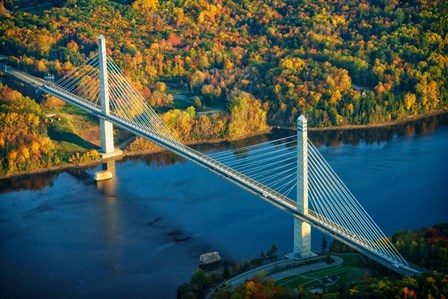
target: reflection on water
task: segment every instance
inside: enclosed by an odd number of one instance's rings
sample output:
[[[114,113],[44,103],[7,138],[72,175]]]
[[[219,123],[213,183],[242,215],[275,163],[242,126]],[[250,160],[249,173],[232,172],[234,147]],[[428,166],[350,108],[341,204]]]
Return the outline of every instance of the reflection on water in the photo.
[[[113,176],[113,178],[108,180],[98,181],[96,182],[98,190],[102,191],[102,192],[106,195],[107,199],[112,199],[116,197],[116,196],[117,185],[116,187],[117,182],[115,175],[116,170],[115,169],[115,161],[109,161],[105,163],[102,163],[102,170],[108,170],[112,172]]]
[[[95,167],[89,166],[91,167],[75,168],[67,169],[67,173],[68,173],[72,176],[80,181],[87,182],[85,181],[90,181],[92,177],[91,176],[88,172],[90,170],[94,168]]]
[[[1,181],[3,192],[25,188],[42,189],[47,183],[53,186],[42,191],[13,192],[0,195],[0,262],[1,297],[38,297],[49,298],[69,296],[79,298],[117,297],[146,298],[175,298],[177,285],[189,280],[197,266],[200,254],[217,250],[225,260],[236,261],[253,258],[274,243],[282,255],[292,248],[292,218],[280,210],[219,177],[170,153],[162,153],[117,162],[117,178],[100,182],[93,182],[93,172],[102,169],[76,169],[64,172],[55,180],[57,172]],[[412,229],[447,220],[446,190],[448,174],[444,149],[448,147],[448,126],[441,127],[436,134],[426,134],[437,129],[444,122],[436,117],[435,121],[422,121],[415,124],[382,129],[332,132],[311,132],[314,143],[329,144],[359,143],[359,146],[344,146],[321,149],[336,171],[344,180],[366,210],[387,235],[401,229]],[[270,134],[241,141],[195,147],[204,152],[232,149],[296,134],[290,130],[276,130]],[[320,248],[322,235],[312,232],[313,248]],[[369,142],[381,142],[387,146],[364,146]],[[426,136],[397,139],[393,136],[417,136]],[[114,168],[114,164],[110,163],[102,167]]]
[[[115,161],[110,161],[102,164],[102,170],[110,170],[114,175],[112,179],[96,182],[98,190],[102,192],[105,195],[99,198],[103,201],[101,207],[103,208],[102,219],[102,226],[104,231],[103,235],[109,248],[106,259],[108,267],[114,271],[118,271],[120,268],[120,263],[122,254],[122,250],[120,236],[121,227],[119,206],[116,191],[117,193],[117,185],[118,181],[115,176]]]
[[[391,141],[395,137],[410,137],[416,135],[422,135],[435,132],[441,125],[448,125],[448,114],[444,114],[442,115],[434,116],[408,123],[385,127],[365,129],[338,130],[318,131],[313,131],[309,132],[309,137],[316,147],[323,145],[328,146],[339,146],[342,144],[346,144],[357,145],[361,143],[371,144]]]
[[[133,161],[144,162],[147,166],[163,167],[168,166],[179,163],[184,163],[188,161],[188,160],[178,155],[168,151],[157,153],[154,154],[134,156],[119,160],[118,163],[124,163],[129,160]]]
[[[308,134],[309,138],[316,147],[322,146],[337,147],[343,144],[357,145],[361,143],[370,144],[389,142],[395,137],[410,137],[416,135],[422,135],[435,132],[441,125],[448,125],[448,114],[443,114],[403,124],[376,128],[362,129],[333,130],[309,131]],[[196,149],[204,153],[208,153],[232,149],[236,149],[269,141],[284,138],[296,134],[296,130],[280,129],[275,129],[269,134],[259,136],[237,141],[225,142],[218,144],[194,146]],[[286,142],[281,140],[277,142],[280,144]],[[286,146],[294,146],[292,144]]]
[[[27,175],[0,180],[0,194],[18,191],[23,190],[32,190],[36,191],[44,189],[47,186],[52,186],[55,178],[62,172],[60,171],[56,171],[54,172],[47,172],[42,174],[32,175]]]
[[[323,146],[337,147],[343,144],[357,145],[361,143],[372,144],[391,141],[395,137],[410,137],[416,135],[422,135],[435,132],[442,125],[448,125],[448,113],[410,122],[405,124],[401,124],[385,127],[365,129],[336,130],[314,131],[309,131],[309,138],[316,147]],[[48,185],[52,186],[53,180],[63,171],[56,171],[39,174],[23,176],[0,180],[0,194],[5,193],[22,190],[41,190]],[[295,134],[295,130],[278,129],[274,129],[271,133],[265,135],[257,136],[241,140],[214,144],[205,144],[191,146],[195,149],[205,154],[231,149],[235,149],[287,137]],[[148,166],[163,167],[179,163],[184,163],[188,160],[171,152],[162,152],[160,153],[131,157],[118,161],[118,163],[124,163],[129,160],[143,162]],[[85,168],[73,168],[66,171],[77,178],[84,180],[91,180],[91,176],[88,172],[92,167]],[[282,140],[277,142],[282,145]]]
[[[26,190],[31,190],[36,191],[43,190],[47,186],[53,186],[53,183],[59,174],[66,172],[76,178],[82,181],[87,181],[91,179],[91,175],[86,171],[93,169],[91,165],[90,167],[76,168],[72,168],[64,170],[58,170],[35,174],[19,176],[5,179],[0,179],[0,194],[19,191]]]

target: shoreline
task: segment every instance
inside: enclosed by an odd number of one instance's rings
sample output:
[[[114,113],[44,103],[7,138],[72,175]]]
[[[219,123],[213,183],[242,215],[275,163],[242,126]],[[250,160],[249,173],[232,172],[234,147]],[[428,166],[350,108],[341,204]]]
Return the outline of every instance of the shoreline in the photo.
[[[135,157],[165,152],[166,150],[160,147],[161,148],[148,150],[138,151],[127,151],[123,149],[123,154],[120,156],[112,158],[100,158],[99,160],[78,164],[66,164],[54,166],[32,170],[21,171],[12,173],[0,174],[0,180],[30,175],[60,171],[71,169],[76,169],[88,167],[90,166],[95,167],[100,164],[105,163],[109,161],[117,161],[129,157]],[[229,142],[242,140],[270,133],[272,130],[271,126],[269,128],[261,132],[253,134],[248,134],[234,139],[224,138],[208,140],[198,141],[185,142],[185,145],[197,145],[218,144],[224,142]]]
[[[398,119],[376,124],[356,125],[344,125],[340,126],[320,127],[308,127],[308,131],[318,132],[320,131],[353,130],[381,128],[403,124],[423,119],[444,114],[448,114],[448,108],[443,109],[416,115],[408,116],[404,118]],[[293,130],[297,129],[295,127],[281,126],[273,126],[273,128]]]
[[[0,180],[9,179],[23,176],[32,175],[50,172],[63,171],[69,169],[76,169],[88,167],[90,166],[95,167],[102,163],[120,160],[129,157],[134,157],[159,153],[166,151],[165,149],[161,148],[160,149],[156,149],[141,151],[127,151],[123,150],[123,155],[115,158],[102,159],[80,164],[67,164],[32,170],[4,174],[0,175]],[[445,109],[407,117],[402,119],[392,121],[378,124],[358,125],[352,125],[336,126],[317,128],[308,128],[309,131],[320,132],[326,131],[347,130],[382,128],[397,125],[403,124],[431,117],[446,114],[448,114],[448,108]],[[281,129],[294,130],[294,127],[278,126],[273,126],[261,132],[254,134],[250,134],[233,139],[224,138],[209,140],[186,142],[185,145],[198,145],[217,144],[225,142],[231,142],[238,141],[270,133],[274,128]]]

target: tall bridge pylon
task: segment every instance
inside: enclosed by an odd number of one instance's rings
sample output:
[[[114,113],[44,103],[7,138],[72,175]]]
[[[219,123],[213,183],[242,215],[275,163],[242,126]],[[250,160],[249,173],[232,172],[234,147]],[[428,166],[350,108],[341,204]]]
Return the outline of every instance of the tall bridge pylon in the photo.
[[[101,106],[101,112],[106,115],[110,115],[110,110],[109,87],[107,65],[107,57],[105,39],[104,35],[100,35],[98,39],[98,58],[99,66],[98,64],[99,74],[99,90]],[[109,158],[122,155],[122,151],[119,149],[115,149],[114,144],[114,137],[113,124],[109,121],[103,118],[100,118],[100,130],[101,152],[101,156],[104,158]]]
[[[297,212],[308,216],[308,154],[307,121],[306,119],[302,114],[297,120],[297,195],[296,193],[297,201]],[[312,256],[311,247],[311,227],[309,223],[305,222],[298,218],[294,218],[294,243],[293,256],[300,258],[306,258]]]
[[[294,217],[294,244],[293,255],[300,258],[311,257],[311,226],[335,238],[396,272],[406,275],[418,274],[422,272],[407,262],[380,229],[307,137],[307,122],[304,116],[299,117],[297,125],[297,134],[272,141],[236,149],[205,155],[181,143],[106,52],[104,37],[99,36],[99,54],[93,55],[82,65],[53,84],[47,83],[39,87],[44,91],[75,105],[100,118],[102,137],[102,148],[106,155],[113,152],[113,124],[144,138],[197,164],[223,177],[233,183],[252,193]]]
[[[105,37],[101,34],[98,39],[99,55],[98,60],[99,58],[100,86],[101,110],[104,114],[108,115],[110,114],[109,93],[107,70],[106,53]],[[112,123],[100,117],[101,137],[101,148],[103,153],[108,154],[113,152],[114,150],[113,127]]]

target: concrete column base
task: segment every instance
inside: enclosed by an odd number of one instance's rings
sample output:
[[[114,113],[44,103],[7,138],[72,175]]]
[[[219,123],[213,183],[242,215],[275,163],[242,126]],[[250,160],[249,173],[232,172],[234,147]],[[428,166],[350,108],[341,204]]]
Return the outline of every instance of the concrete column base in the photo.
[[[304,222],[297,218],[294,218],[294,247],[293,252],[295,252],[297,256],[306,257],[304,258],[311,256],[311,227],[308,223]]]
[[[112,179],[115,175],[115,161],[111,160],[113,161],[109,161],[102,164],[102,171],[99,171],[95,173],[94,178],[95,181],[102,181]]]
[[[108,159],[118,157],[123,155],[123,154],[122,150],[118,149],[114,149],[114,151],[109,153],[100,153],[100,157],[103,159]]]
[[[107,180],[113,178],[113,175],[111,171],[109,170],[104,170],[102,171],[96,172],[94,176],[94,180],[97,181],[102,181]]]

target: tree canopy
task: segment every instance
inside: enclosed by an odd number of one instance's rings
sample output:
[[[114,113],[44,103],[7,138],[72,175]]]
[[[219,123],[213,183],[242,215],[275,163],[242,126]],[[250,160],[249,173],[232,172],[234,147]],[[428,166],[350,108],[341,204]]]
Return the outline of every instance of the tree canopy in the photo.
[[[157,82],[171,80],[187,87],[207,105],[218,105],[231,108],[230,102],[236,89],[256,97],[266,109],[267,121],[272,124],[291,124],[299,114],[305,112],[312,126],[378,123],[441,109],[447,107],[448,25],[448,5],[446,1],[405,1],[389,0],[361,1],[262,0],[246,1],[224,0],[162,1],[148,0],[124,1],[88,0],[51,1],[53,5],[41,11],[22,9],[34,1],[5,1],[6,10],[1,14],[0,40],[3,54],[10,55],[11,62],[22,69],[42,75],[47,72],[63,75],[84,61],[96,51],[96,39],[100,33],[105,34],[109,53],[143,93]],[[170,105],[170,100],[159,90],[149,100],[156,106]]]

